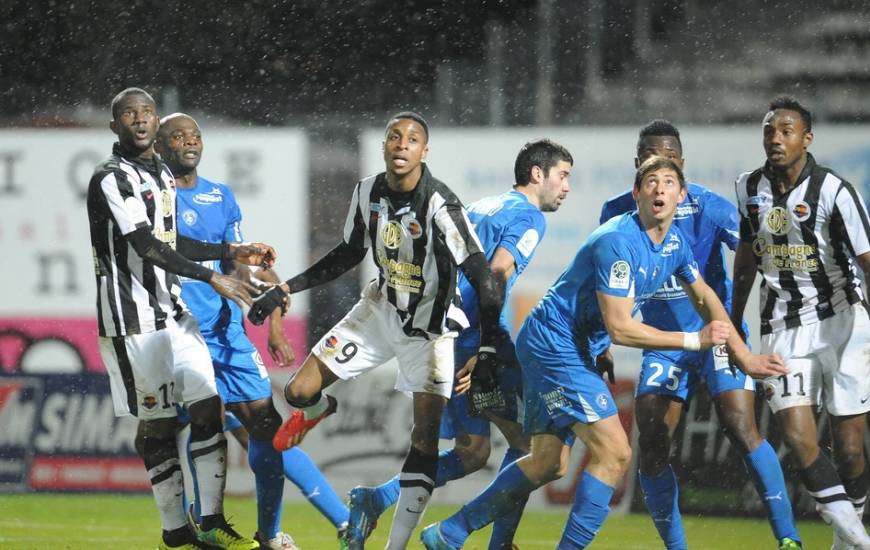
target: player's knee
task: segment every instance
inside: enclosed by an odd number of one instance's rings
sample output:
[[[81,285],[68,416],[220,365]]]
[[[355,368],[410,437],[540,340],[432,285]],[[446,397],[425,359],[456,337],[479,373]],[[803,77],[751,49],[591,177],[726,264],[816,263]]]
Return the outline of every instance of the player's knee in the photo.
[[[856,466],[862,465],[864,459],[863,446],[859,444],[854,444],[854,442],[848,442],[847,444],[834,446],[834,457],[840,471],[849,471],[857,469]],[[854,477],[850,475],[845,477]],[[863,443],[862,441],[857,443]]]
[[[468,436],[464,438],[457,439],[455,448],[461,459],[467,475],[468,474],[477,471],[486,465],[490,456],[491,451],[490,438],[481,436]]]
[[[809,464],[817,457],[820,450],[815,437],[815,433],[811,434],[799,433],[792,430],[786,430],[785,434],[785,438],[788,446],[797,457],[799,462],[803,464]]]
[[[276,433],[282,422],[282,418],[270,401],[268,405],[256,410],[252,416],[252,421],[248,430],[251,437],[260,440],[270,440]]]

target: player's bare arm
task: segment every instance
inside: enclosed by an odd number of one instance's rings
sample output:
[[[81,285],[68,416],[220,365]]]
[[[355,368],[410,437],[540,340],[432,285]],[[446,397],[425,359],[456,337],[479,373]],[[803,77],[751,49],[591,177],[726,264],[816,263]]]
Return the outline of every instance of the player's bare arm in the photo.
[[[269,316],[269,328],[267,344],[269,353],[273,360],[281,367],[291,366],[295,359],[295,351],[290,341],[285,334],[282,317],[290,307],[290,298],[288,294],[287,300],[283,307],[275,309]],[[261,269],[253,272],[253,277],[262,282],[272,285],[278,285],[282,283],[280,277],[271,269]]]
[[[743,319],[743,315],[748,298],[754,284],[757,272],[755,257],[750,244],[741,241],[738,245],[735,254],[733,270],[733,284],[732,301],[731,320],[736,329],[740,333]],[[746,335],[740,334],[745,341]]]
[[[698,313],[708,324],[699,333],[702,349],[715,345],[724,343],[733,362],[747,375],[759,378],[784,374],[788,372],[779,356],[775,353],[767,354],[753,354],[745,344],[742,337],[732,324],[726,310],[713,289],[699,277],[692,283],[681,283],[690,301]],[[723,333],[725,337],[725,342],[720,341]],[[705,345],[710,342],[710,346]]]
[[[614,344],[645,349],[668,349],[677,350],[684,349],[684,333],[676,332],[662,331],[632,318],[632,313],[635,301],[632,297],[621,297],[609,295],[601,292],[596,293],[604,324]],[[720,344],[725,342],[725,336],[721,336],[719,341],[707,345],[707,349],[716,343]]]

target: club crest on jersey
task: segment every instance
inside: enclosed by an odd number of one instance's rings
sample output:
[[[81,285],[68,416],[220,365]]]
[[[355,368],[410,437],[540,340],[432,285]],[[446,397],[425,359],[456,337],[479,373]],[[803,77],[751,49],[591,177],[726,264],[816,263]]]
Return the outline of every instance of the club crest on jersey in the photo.
[[[381,232],[381,238],[386,248],[395,249],[399,247],[403,240],[404,229],[400,223],[396,221],[391,221],[385,224]]]
[[[768,211],[764,220],[767,227],[770,232],[775,235],[785,235],[788,231],[790,227],[789,217],[787,211],[782,206],[775,206]]]
[[[599,407],[599,408],[604,409],[608,406],[608,399],[606,395],[602,394],[598,394],[596,397],[596,401]]]
[[[805,201],[800,201],[796,203],[792,210],[794,217],[797,222],[803,222],[807,220],[811,215],[811,211],[810,207]]]
[[[142,397],[142,405],[145,409],[150,410],[154,409],[158,404],[158,398],[154,395],[149,394]]]
[[[418,239],[422,234],[422,226],[412,213],[402,218],[401,224],[405,229],[412,239]]]
[[[629,289],[629,276],[630,270],[628,262],[622,260],[618,260],[612,264],[610,271],[609,282],[609,287],[616,289]]]
[[[191,209],[186,209],[182,214],[182,218],[186,225],[191,226],[195,225],[197,221],[198,217],[197,212]]]

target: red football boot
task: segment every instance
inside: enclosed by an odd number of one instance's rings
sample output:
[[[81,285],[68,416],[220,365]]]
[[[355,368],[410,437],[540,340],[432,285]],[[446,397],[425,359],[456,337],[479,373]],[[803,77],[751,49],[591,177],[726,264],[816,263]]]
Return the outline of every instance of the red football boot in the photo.
[[[301,443],[307,432],[314,428],[320,421],[336,412],[337,408],[337,400],[333,397],[329,395],[324,395],[328,402],[327,408],[319,415],[310,419],[306,419],[303,410],[299,409],[295,410],[291,415],[279,428],[272,440],[273,446],[277,451],[282,452]]]

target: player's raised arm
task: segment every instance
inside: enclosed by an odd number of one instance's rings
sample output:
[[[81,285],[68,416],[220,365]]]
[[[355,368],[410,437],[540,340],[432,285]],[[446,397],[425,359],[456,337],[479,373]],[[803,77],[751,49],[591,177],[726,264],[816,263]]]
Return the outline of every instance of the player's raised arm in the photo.
[[[682,282],[682,285],[695,309],[708,325],[698,333],[702,349],[706,349],[709,335],[704,333],[714,325],[718,325],[717,331],[724,329],[726,336],[725,342],[716,341],[713,345],[724,343],[727,347],[730,355],[736,365],[747,375],[759,378],[784,374],[788,372],[779,356],[775,353],[765,354],[753,354],[745,344],[740,334],[731,322],[728,313],[713,289],[699,277],[693,282]]]

